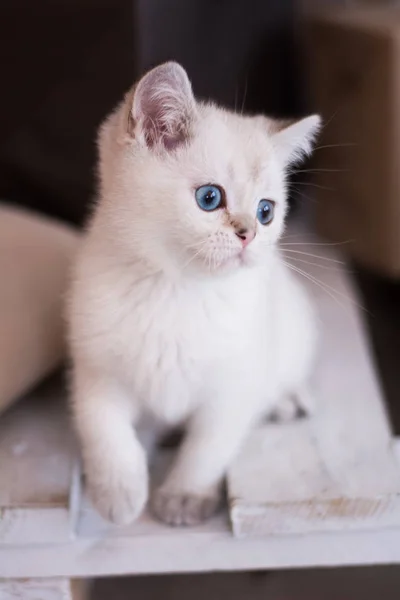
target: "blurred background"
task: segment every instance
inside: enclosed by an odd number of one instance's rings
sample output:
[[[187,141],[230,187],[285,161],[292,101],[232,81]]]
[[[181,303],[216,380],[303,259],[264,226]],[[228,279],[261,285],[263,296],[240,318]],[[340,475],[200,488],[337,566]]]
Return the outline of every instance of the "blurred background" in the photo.
[[[33,3],[16,0],[6,0],[2,3],[0,25],[0,47],[2,82],[0,121],[0,194],[12,200],[78,224],[82,223],[94,192],[96,130],[100,122],[141,74],[151,67],[169,59],[176,59],[188,70],[197,96],[214,99],[232,108],[295,116],[304,110],[304,88],[295,34],[295,0],[252,0],[250,9],[247,0],[168,0],[164,2],[155,0],[43,0]]]
[[[0,255],[12,257],[7,240],[18,239],[20,224],[9,221],[8,208],[29,209],[44,218],[52,217],[62,224],[80,228],[90,211],[96,188],[96,131],[99,124],[137,78],[149,68],[169,59],[177,60],[187,69],[197,96],[212,99],[235,110],[295,119],[315,110],[321,113],[325,124],[313,161],[292,175],[291,201],[294,212],[306,208],[314,213],[316,232],[341,245],[351,261],[364,307],[384,393],[395,432],[400,433],[400,379],[398,373],[400,343],[400,89],[397,78],[400,71],[400,3],[382,1],[216,0],[56,0],[2,0],[0,11],[0,197],[7,206],[7,220],[0,209]],[[298,585],[305,586],[307,598],[375,598],[384,591],[387,598],[394,598],[400,582],[398,570],[372,569],[342,572],[296,575],[240,576],[166,578],[97,582],[94,598],[184,598],[197,586],[205,585],[210,599],[232,591],[233,597],[262,597],[270,590],[270,598],[299,598]],[[50,355],[59,356],[58,342],[53,340],[43,361],[29,372],[22,388],[54,366]],[[4,400],[4,404],[25,390],[18,388]],[[58,250],[50,244],[46,254],[56,257]],[[348,592],[334,588],[340,578]],[[19,265],[13,261],[12,277]],[[11,352],[3,346],[3,357]],[[321,593],[328,584],[329,594]],[[37,349],[37,337],[31,344]]]

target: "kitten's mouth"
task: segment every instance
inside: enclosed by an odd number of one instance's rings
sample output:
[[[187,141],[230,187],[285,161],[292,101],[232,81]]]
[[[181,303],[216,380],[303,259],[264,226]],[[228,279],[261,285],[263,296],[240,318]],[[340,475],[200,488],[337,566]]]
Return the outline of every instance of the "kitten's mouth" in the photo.
[[[208,272],[216,272],[237,269],[242,267],[251,266],[253,263],[252,257],[247,248],[239,248],[229,252],[223,250],[219,250],[216,248],[212,253],[201,253],[194,259],[197,263],[202,265]],[[192,259],[188,262],[193,262],[193,257]]]

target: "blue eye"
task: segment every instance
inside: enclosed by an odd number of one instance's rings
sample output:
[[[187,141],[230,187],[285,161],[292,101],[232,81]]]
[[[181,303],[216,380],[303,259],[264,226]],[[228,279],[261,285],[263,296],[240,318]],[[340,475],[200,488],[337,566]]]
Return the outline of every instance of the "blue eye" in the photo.
[[[267,224],[271,223],[274,217],[274,213],[275,203],[270,200],[262,199],[259,203],[257,210],[257,218],[259,222],[263,225],[267,225]]]
[[[213,211],[217,209],[222,207],[224,203],[224,199],[222,189],[214,185],[205,185],[196,189],[195,194],[196,201],[198,205],[202,210],[207,211]]]

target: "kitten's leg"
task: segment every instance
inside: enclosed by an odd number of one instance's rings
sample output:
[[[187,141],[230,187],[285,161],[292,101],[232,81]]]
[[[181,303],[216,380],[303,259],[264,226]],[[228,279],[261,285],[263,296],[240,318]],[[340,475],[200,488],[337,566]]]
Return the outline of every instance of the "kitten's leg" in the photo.
[[[132,404],[129,397],[116,383],[102,378],[101,374],[85,373],[75,376],[73,409],[78,432],[81,442],[84,465],[90,496],[96,508],[103,517],[119,524],[126,524],[134,520],[141,512],[146,502],[148,493],[148,477],[145,453],[137,438],[131,423],[133,417]]]
[[[152,510],[159,519],[171,525],[194,525],[204,520],[214,513],[220,504],[222,489],[222,480],[227,468],[237,452],[253,421],[252,415],[227,404],[223,406],[207,405],[200,408],[189,425],[189,429],[172,470],[163,484],[155,493],[152,499]]]

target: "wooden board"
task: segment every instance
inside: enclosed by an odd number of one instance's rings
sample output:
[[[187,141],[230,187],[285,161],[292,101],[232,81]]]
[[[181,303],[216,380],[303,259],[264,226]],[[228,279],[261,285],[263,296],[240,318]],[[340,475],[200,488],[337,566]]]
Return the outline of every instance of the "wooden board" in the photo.
[[[311,419],[285,425],[265,424],[253,433],[230,470],[228,478],[230,511],[235,536],[253,536],[300,534],[313,532],[379,528],[400,525],[400,474],[391,445],[391,434],[370,352],[358,299],[348,274],[338,261],[340,257],[337,247],[322,245],[318,242],[297,244],[290,236],[292,263],[323,284],[315,284],[304,278],[303,282],[314,296],[319,315],[321,340],[317,363],[311,386],[317,405],[316,413]]]
[[[120,530],[110,528],[99,535],[88,529],[85,536],[78,536],[66,544],[22,544],[11,546],[0,546],[0,578],[25,577],[96,577],[112,575],[226,571],[356,565],[400,564],[400,528],[380,529],[369,531],[341,531],[255,538],[236,539],[232,536],[226,512],[200,527],[183,529],[171,529],[154,522],[145,517],[135,526]]]
[[[0,600],[88,600],[88,591],[89,587],[84,580],[55,579],[51,578],[43,579],[32,579],[27,578],[23,579],[14,579],[0,580]]]
[[[62,389],[60,378],[54,378],[12,408],[0,418],[0,544],[63,542],[71,537],[71,492],[77,488],[71,484],[77,477],[77,451],[67,414],[65,393]]]

